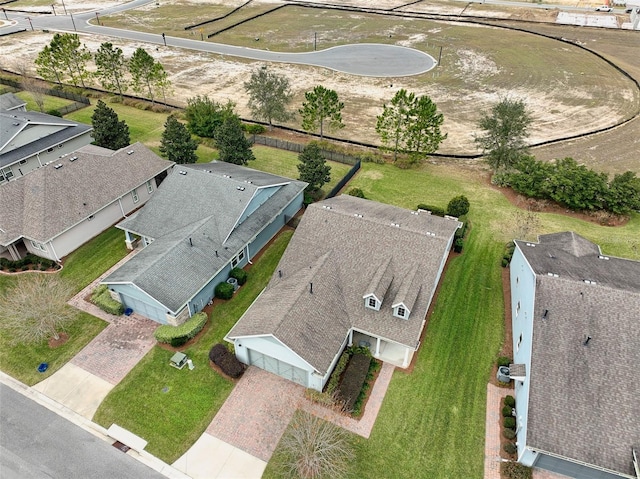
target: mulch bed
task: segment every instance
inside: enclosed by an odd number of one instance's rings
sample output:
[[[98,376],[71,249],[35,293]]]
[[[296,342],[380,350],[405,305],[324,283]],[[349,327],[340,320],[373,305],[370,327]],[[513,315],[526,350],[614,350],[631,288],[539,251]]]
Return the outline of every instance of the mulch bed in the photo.
[[[48,340],[48,344],[49,348],[54,349],[59,347],[63,345],[69,340],[69,336],[67,333],[61,332],[60,334],[59,332],[59,337],[57,340],[53,337]]]
[[[237,378],[233,378],[225,374],[220,367],[216,365],[213,361],[209,360],[209,364],[211,368],[215,371],[221,376],[234,384],[237,384],[240,380],[242,376],[241,374],[241,376]],[[244,370],[246,371],[246,366]]]
[[[366,392],[365,397],[363,401],[360,414],[358,416],[347,414],[351,417],[358,420],[362,419],[364,415],[368,401],[371,395],[375,384],[382,368],[383,362],[375,358],[372,358],[372,362],[373,361],[379,362],[380,366],[374,373],[373,377],[369,382],[369,387]]]

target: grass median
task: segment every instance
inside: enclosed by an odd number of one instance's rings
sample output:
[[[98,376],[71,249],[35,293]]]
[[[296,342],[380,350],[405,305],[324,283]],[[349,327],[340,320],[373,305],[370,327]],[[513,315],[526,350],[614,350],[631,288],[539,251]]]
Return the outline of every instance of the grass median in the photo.
[[[178,370],[169,366],[169,361],[174,352],[155,346],[142,360],[109,394],[102,403],[92,419],[107,428],[114,422],[149,441],[147,451],[168,463],[174,462],[192,445],[204,431],[233,389],[233,384],[211,369],[208,362],[208,354],[211,347],[222,339],[266,285],[292,235],[291,231],[283,231],[256,261],[249,271],[249,280],[230,300],[216,305],[213,309],[209,328],[197,343],[183,351],[194,361],[195,369]]]

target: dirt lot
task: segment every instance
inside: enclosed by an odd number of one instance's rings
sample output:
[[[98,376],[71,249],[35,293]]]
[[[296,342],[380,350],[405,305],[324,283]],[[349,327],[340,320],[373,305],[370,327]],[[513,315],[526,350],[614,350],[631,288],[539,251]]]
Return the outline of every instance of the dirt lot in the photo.
[[[610,65],[579,47],[585,46],[602,54],[638,78],[640,74],[637,58],[638,32],[568,27],[541,23],[518,23],[517,27],[571,40],[574,44],[522,33],[476,25],[409,19],[389,18],[323,9],[292,10],[288,7],[214,37],[214,41],[243,45],[259,35],[259,47],[277,49],[286,43],[292,50],[309,49],[309,34],[302,35],[303,28],[323,31],[321,47],[353,42],[376,41],[411,46],[430,53],[437,58],[442,47],[442,66],[428,74],[405,78],[362,78],[318,68],[275,63],[269,67],[291,79],[294,94],[293,108],[299,107],[305,91],[319,84],[335,89],[346,104],[343,116],[347,127],[335,135],[372,143],[378,142],[374,129],[376,115],[399,88],[430,95],[445,115],[444,130],[450,135],[440,148],[440,153],[467,154],[476,152],[473,138],[478,117],[500,98],[508,95],[524,98],[535,119],[530,140],[537,142],[607,127],[633,116],[640,108],[640,95],[636,85]],[[233,100],[242,117],[249,117],[246,94],[241,86],[257,63],[241,59],[128,42],[116,41],[128,56],[141,45],[162,62],[170,75],[174,90],[171,101],[183,105],[193,95],[206,94],[220,101]],[[569,156],[607,172],[639,171],[640,121],[636,120],[614,130],[583,139],[534,149],[534,154],[545,159]],[[190,3],[186,0],[164,0],[160,6],[155,3],[104,21],[120,23],[122,27],[154,30],[154,22],[162,24],[162,12],[182,10],[191,5],[196,18],[208,5],[216,15],[244,3],[240,0],[209,0]],[[30,64],[52,35],[36,32],[0,38],[3,54],[0,66],[13,70],[19,62]],[[554,14],[546,10],[509,10],[483,5],[482,14],[498,18],[529,17],[548,22]],[[410,8],[415,11],[460,13],[460,3],[422,2]],[[118,2],[95,0],[88,3],[77,0],[64,0],[69,11],[103,8]],[[351,4],[391,9],[402,2],[360,0]],[[86,36],[82,40],[94,52],[108,37]],[[280,4],[270,0],[255,0],[256,8]],[[184,25],[171,15],[177,32]],[[22,9],[28,2],[21,0],[11,5]],[[299,120],[289,125],[299,128]]]

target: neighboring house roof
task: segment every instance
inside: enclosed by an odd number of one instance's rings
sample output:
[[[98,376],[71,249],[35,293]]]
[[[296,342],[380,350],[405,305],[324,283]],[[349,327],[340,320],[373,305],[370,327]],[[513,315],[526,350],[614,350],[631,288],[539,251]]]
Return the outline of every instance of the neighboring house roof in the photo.
[[[215,162],[202,165],[179,165],[163,183],[152,199],[139,212],[120,223],[118,227],[155,240],[102,282],[106,283],[130,283],[141,289],[173,312],[177,312],[222,268],[304,190],[306,183],[277,176],[222,162]],[[278,189],[252,213],[245,217],[246,211],[253,199],[266,189],[280,185]]]
[[[34,155],[84,134],[92,130],[92,126],[41,113],[28,111],[0,111],[0,168]]]
[[[460,224],[456,221],[349,196],[343,195],[308,207],[272,278],[265,290],[227,335],[231,339],[248,336],[273,335],[322,374],[326,373],[348,333],[353,328],[411,347],[417,346],[431,297],[435,289],[442,260],[448,253],[447,245]],[[392,316],[392,302],[402,295],[414,306],[408,320]],[[365,308],[363,297],[373,292],[384,298],[380,311]]]
[[[516,242],[537,276],[531,359],[529,405],[526,446],[633,476],[631,449],[640,450],[640,323],[640,262],[601,255],[598,246],[574,233],[560,233],[540,236],[539,243]]]
[[[9,111],[22,108],[26,106],[27,102],[21,99],[12,93],[7,93],[0,95],[0,111],[5,110]]]
[[[139,142],[117,151],[103,150],[110,154],[96,154],[96,148],[82,148],[52,164],[37,169],[2,186],[0,193],[0,244],[7,245],[22,237],[41,242],[49,241],[63,232],[162,172],[170,168],[174,164],[161,158]]]

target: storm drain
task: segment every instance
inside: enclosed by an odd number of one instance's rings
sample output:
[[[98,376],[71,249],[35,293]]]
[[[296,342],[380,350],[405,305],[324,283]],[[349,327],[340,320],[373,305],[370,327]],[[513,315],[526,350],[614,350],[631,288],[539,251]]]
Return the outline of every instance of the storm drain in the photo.
[[[114,447],[125,453],[129,450],[130,450],[130,447],[118,441],[117,441],[112,444],[113,446]]]

